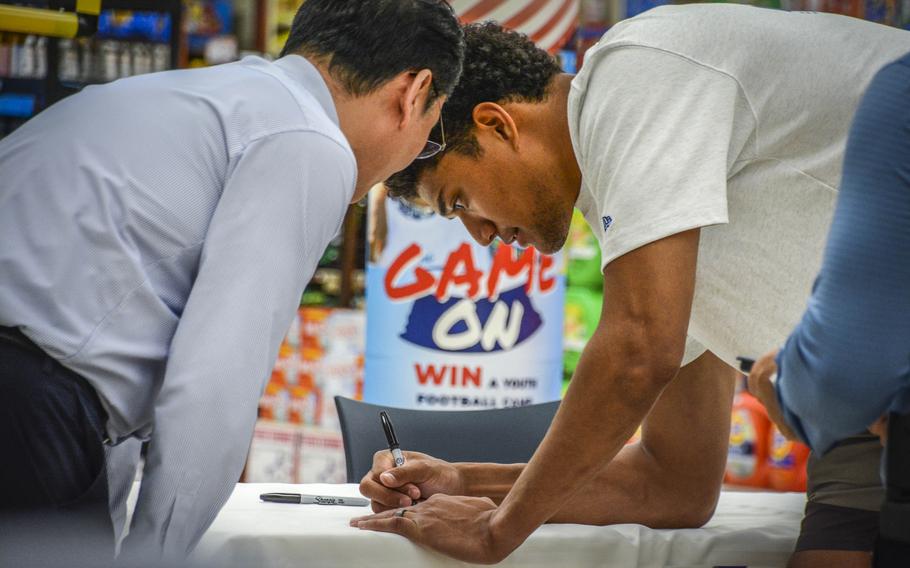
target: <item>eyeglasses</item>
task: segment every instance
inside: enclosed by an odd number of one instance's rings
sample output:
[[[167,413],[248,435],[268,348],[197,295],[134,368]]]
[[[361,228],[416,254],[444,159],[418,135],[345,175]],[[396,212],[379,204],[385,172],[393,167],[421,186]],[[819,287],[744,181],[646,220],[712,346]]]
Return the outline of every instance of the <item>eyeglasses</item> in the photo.
[[[446,148],[446,144],[443,120],[442,116],[442,112],[440,109],[439,126],[440,134],[441,138],[441,142],[436,142],[431,140],[427,140],[423,149],[416,157],[416,159],[426,159],[432,157],[441,152]],[[436,93],[436,88],[434,84],[433,87],[434,93]]]

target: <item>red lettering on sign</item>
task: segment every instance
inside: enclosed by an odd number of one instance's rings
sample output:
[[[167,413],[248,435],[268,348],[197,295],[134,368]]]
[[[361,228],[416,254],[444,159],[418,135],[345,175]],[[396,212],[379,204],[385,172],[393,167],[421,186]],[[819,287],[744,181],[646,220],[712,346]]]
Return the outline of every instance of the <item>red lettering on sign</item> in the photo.
[[[467,387],[471,386],[480,388],[482,385],[482,367],[476,367],[473,368],[444,365],[440,367],[429,363],[426,367],[416,362],[414,366],[419,384],[425,386],[429,383],[438,386],[442,386],[447,374],[450,386],[457,387]]]
[[[475,298],[479,292],[481,279],[484,274],[474,266],[472,250],[470,243],[464,243],[450,254],[441,275],[436,293],[437,299],[444,303],[449,297],[449,287],[468,284],[468,297]]]
[[[399,274],[405,270],[412,264],[420,260],[421,252],[421,247],[415,243],[407,247],[394,261],[387,270],[384,281],[386,292],[390,299],[401,300],[418,297],[426,294],[435,285],[435,278],[426,270],[419,266],[415,268],[415,281],[402,287],[396,284]]]
[[[472,246],[468,243],[463,243],[449,255],[438,279],[429,271],[418,265],[423,253],[419,244],[413,243],[403,250],[388,268],[384,280],[385,292],[391,300],[405,301],[433,294],[443,303],[451,296],[453,287],[467,287],[467,298],[476,299],[481,292],[485,274],[475,264]],[[557,277],[553,271],[555,263],[553,257],[541,254],[532,246],[520,252],[509,245],[500,245],[494,255],[489,273],[486,277],[486,292],[490,301],[496,301],[508,278],[523,278],[525,293],[531,295],[536,278],[539,291],[545,293],[555,288]],[[413,266],[413,281],[403,284],[397,282]]]
[[[436,366],[431,364],[424,368],[417,362],[415,365],[415,369],[418,378],[418,382],[422,385],[426,385],[428,381],[432,381],[432,383],[438,386],[441,385],[445,371],[447,370],[447,366],[443,366],[441,370],[437,370]]]
[[[462,376],[462,381],[464,386],[467,386],[470,381],[475,387],[481,387],[481,367],[476,367],[473,372],[468,368],[464,366]]]
[[[546,255],[541,255],[541,261],[539,275],[539,288],[540,292],[545,293],[553,289],[556,284],[556,277],[552,276],[548,278],[546,276],[548,270],[552,268],[554,264],[554,260],[552,256]]]
[[[494,302],[498,297],[501,286],[501,277],[504,272],[507,277],[517,277],[523,272],[527,273],[526,283],[524,287],[526,294],[530,294],[533,286],[535,262],[537,254],[536,248],[530,247],[522,251],[518,251],[519,257],[513,260],[513,246],[500,246],[495,254],[488,280],[489,299]]]

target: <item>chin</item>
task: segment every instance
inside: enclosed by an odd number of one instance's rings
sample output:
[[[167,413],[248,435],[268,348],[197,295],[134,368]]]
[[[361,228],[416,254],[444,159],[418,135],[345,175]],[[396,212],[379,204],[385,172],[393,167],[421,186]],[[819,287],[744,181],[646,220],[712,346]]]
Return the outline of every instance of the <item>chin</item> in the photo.
[[[544,243],[539,245],[533,245],[540,253],[548,255],[552,255],[557,253],[562,249],[564,245],[559,245],[555,246],[550,243]]]
[[[564,241],[560,244],[555,244],[553,239],[549,239],[547,240],[531,240],[523,246],[521,248],[533,247],[542,254],[551,255],[556,253],[564,247]]]
[[[561,250],[566,244],[568,236],[568,227],[563,230],[558,231],[558,236],[554,235],[550,235],[551,238],[540,239],[541,242],[537,242],[531,243],[538,251],[544,254],[551,255],[555,254]]]

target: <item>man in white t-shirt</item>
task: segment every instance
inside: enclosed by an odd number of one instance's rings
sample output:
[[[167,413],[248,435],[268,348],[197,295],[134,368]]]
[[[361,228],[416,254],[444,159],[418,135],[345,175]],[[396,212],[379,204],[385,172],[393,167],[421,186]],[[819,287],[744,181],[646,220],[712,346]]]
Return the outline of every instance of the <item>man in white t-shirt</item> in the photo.
[[[421,544],[466,561],[487,562],[502,560],[543,522],[612,523],[631,522],[666,528],[700,526],[712,516],[724,474],[737,354],[758,354],[783,340],[798,320],[816,272],[837,192],[846,134],[858,101],[876,70],[910,50],[910,33],[841,16],[773,11],[733,5],[665,6],[614,26],[589,53],[577,77],[561,75],[553,62],[521,36],[488,24],[466,28],[467,54],[462,81],[443,109],[448,151],[429,163],[416,163],[388,181],[392,196],[423,198],[445,216],[458,217],[482,245],[497,237],[551,253],[563,247],[574,205],[582,211],[602,245],[605,302],[598,329],[587,346],[554,422],[529,465],[449,464],[414,454],[396,470],[382,453],[360,488],[374,499],[375,516],[352,522],[362,528],[398,532]],[[623,446],[643,420],[642,443]],[[839,560],[868,562],[868,553],[860,549]],[[410,500],[444,493],[414,506]]]

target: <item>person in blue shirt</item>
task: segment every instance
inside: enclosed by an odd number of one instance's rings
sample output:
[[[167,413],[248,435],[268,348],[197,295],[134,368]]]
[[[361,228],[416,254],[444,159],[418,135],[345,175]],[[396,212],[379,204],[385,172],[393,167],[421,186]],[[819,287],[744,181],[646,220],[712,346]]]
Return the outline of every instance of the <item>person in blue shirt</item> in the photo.
[[[801,439],[822,455],[838,442],[869,428],[885,438],[888,417],[905,424],[910,412],[910,53],[883,68],[872,81],[856,113],[846,147],[842,183],[822,266],[803,317],[782,348],[757,360],[749,377],[750,390],[766,404],[773,419],[791,436]],[[888,478],[888,500],[910,498],[910,479]],[[910,515],[905,519],[901,535],[890,534],[883,515],[881,535],[905,541],[904,552],[910,552]],[[910,442],[892,438],[887,444],[896,446]],[[886,452],[892,462],[903,459],[899,454]]]
[[[98,534],[123,532],[126,496],[132,486],[143,440],[149,447],[125,552],[181,557],[191,551],[229,496],[243,468],[256,417],[258,401],[301,296],[326,245],[338,231],[349,204],[362,198],[370,187],[419,158],[438,152],[443,140],[428,138],[462,71],[463,34],[452,8],[443,0],[307,0],[297,13],[282,57],[272,62],[256,56],[218,67],[143,75],[87,88],[44,111],[0,142],[0,456],[0,517],[14,510],[64,512],[60,528],[98,526]],[[76,555],[91,546],[79,540],[65,554]],[[0,525],[0,541],[21,522]],[[43,525],[39,535],[60,536]]]

